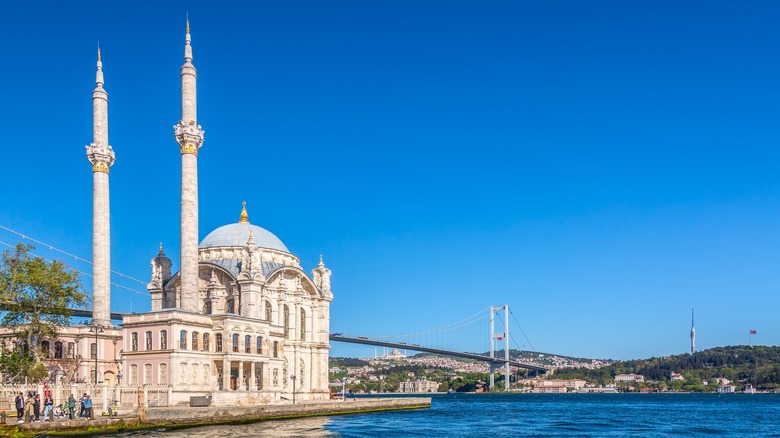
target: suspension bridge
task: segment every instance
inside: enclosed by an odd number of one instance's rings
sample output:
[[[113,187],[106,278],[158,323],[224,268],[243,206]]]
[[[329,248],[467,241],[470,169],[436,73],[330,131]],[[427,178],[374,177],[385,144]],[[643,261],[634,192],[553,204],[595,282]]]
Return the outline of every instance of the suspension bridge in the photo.
[[[491,306],[463,320],[438,328],[410,334],[368,337],[341,333],[331,333],[329,337],[330,341],[376,346],[404,350],[410,350],[486,362],[490,364],[490,390],[494,389],[496,369],[504,367],[504,376],[510,376],[510,367],[518,368],[545,373],[547,368],[523,362],[520,358],[510,358],[510,342],[514,343],[516,350],[521,351],[520,347],[510,333],[509,315],[511,315],[519,330],[526,336],[507,304],[502,306]],[[497,345],[503,344],[503,357],[497,357]],[[505,385],[509,384],[509,379],[505,379]],[[483,351],[486,353],[478,353],[474,351]],[[486,340],[489,345],[486,349]],[[496,326],[498,321],[498,331]]]

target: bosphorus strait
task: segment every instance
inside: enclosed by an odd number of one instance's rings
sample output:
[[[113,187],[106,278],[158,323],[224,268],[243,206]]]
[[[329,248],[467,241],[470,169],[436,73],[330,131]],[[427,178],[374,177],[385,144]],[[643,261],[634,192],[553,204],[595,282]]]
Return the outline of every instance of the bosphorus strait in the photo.
[[[472,437],[563,436],[572,437],[631,436],[635,437],[674,436],[780,436],[777,419],[780,414],[780,394],[733,395],[695,394],[537,394],[448,394],[433,396],[432,409],[406,412],[391,412],[352,416],[327,417],[263,422],[245,425],[212,427],[174,431],[143,432],[137,435],[172,438],[304,436],[309,437]]]

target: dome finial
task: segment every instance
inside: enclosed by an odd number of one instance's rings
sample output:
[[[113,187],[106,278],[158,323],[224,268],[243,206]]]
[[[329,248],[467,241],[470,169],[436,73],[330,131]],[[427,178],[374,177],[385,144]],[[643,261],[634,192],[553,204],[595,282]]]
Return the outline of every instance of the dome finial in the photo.
[[[248,224],[249,223],[248,218],[248,214],[246,210],[246,201],[242,201],[242,211],[240,215],[240,218],[239,223],[244,223]]]
[[[323,258],[322,252],[320,255],[318,267],[324,267]]]

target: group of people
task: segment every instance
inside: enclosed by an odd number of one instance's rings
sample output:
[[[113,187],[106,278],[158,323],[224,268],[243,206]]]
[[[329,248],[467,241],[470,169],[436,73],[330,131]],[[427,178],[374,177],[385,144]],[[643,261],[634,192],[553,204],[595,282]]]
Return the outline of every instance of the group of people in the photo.
[[[41,395],[34,391],[29,391],[26,398],[21,391],[15,398],[15,405],[17,412],[17,423],[30,422],[37,422],[41,421]],[[89,395],[86,393],[77,401],[72,392],[67,401],[68,416],[71,420],[75,419],[75,410],[77,402],[80,407],[79,412],[79,418],[84,419],[92,419],[92,401]],[[43,402],[43,420],[48,421],[52,419],[53,401],[50,395],[47,395]]]
[[[41,406],[42,406],[40,394],[33,391],[29,391],[26,398],[21,391],[15,399],[15,406],[17,410],[17,422],[37,422],[41,421]],[[53,399],[48,395],[43,402],[43,419],[48,420],[53,407]]]

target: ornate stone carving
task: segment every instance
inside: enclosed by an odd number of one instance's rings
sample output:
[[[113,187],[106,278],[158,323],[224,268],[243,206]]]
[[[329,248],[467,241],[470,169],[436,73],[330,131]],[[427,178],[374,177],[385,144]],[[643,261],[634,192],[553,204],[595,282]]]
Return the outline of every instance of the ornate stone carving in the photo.
[[[196,155],[204,140],[204,134],[205,134],[200,125],[196,125],[191,121],[188,125],[181,121],[174,126],[174,134],[176,139],[180,146],[182,155],[187,153]]]
[[[110,145],[104,146],[100,146],[92,143],[86,147],[86,154],[90,162],[93,166],[92,168],[93,172],[98,172],[109,173],[109,168],[115,163],[115,153]]]

